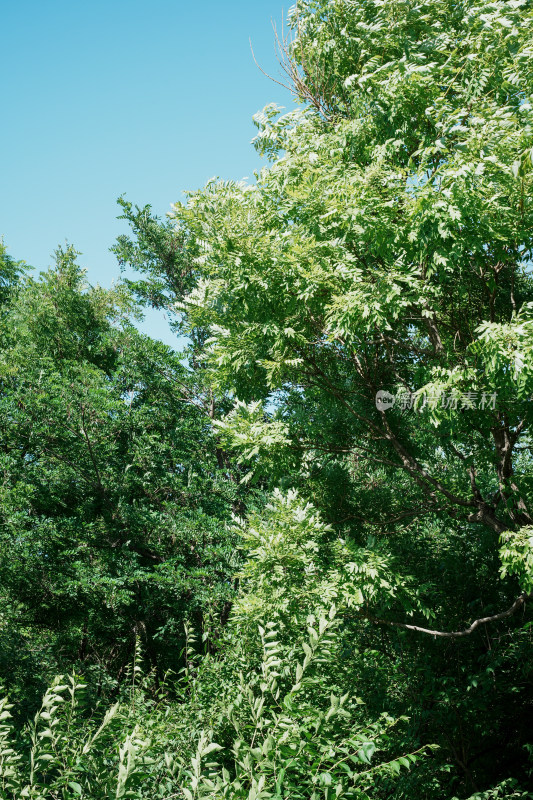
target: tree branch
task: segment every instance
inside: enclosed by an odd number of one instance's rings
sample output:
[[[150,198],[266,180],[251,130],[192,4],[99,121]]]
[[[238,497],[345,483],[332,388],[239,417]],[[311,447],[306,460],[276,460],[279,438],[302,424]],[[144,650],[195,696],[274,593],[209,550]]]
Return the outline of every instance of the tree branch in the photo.
[[[442,638],[458,638],[468,636],[480,626],[506,618],[512,615],[521,607],[525,604],[526,600],[531,599],[533,595],[522,592],[510,608],[503,612],[493,615],[475,620],[469,627],[461,631],[449,632],[423,628],[419,626],[385,620],[366,614],[362,614],[368,620],[376,623],[415,631]]]

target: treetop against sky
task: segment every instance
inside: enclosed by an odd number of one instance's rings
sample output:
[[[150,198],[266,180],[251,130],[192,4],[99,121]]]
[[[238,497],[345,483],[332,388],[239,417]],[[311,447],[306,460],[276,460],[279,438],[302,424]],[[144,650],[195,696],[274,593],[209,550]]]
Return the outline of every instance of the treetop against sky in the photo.
[[[42,270],[52,264],[55,247],[68,241],[80,251],[91,282],[109,286],[119,271],[109,248],[125,224],[117,221],[116,198],[123,193],[135,203],[150,202],[158,214],[164,214],[185,190],[196,189],[216,174],[225,178],[250,177],[263,163],[249,143],[255,132],[251,116],[270,100],[289,105],[290,94],[267,79],[254,64],[249,40],[261,65],[272,74],[277,74],[271,18],[280,24],[284,12],[277,0],[236,0],[222,4],[213,0],[200,4],[160,0],[150,3],[97,0],[89,5],[53,0],[46,4],[31,0],[15,4],[1,4],[0,21],[3,37],[0,59],[3,110],[8,121],[0,130],[0,166],[3,186],[0,195],[0,233],[11,254]],[[161,318],[151,315],[146,330],[171,342],[176,341]]]

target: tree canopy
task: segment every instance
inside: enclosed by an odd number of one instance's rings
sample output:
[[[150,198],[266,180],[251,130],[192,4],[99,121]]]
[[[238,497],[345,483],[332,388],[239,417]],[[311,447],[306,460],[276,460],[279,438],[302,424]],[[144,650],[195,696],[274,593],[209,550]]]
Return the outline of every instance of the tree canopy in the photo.
[[[299,0],[289,13],[289,36],[278,39],[280,61],[299,107],[285,112],[271,104],[256,116],[255,148],[269,161],[252,183],[213,181],[175,205],[165,222],[121,197],[122,216],[132,229],[112,247],[120,263],[138,272],[111,292],[85,286],[72,250],[58,251],[58,267],[38,280],[22,276],[7,260],[0,372],[3,484],[1,585],[6,610],[0,636],[0,669],[14,696],[29,697],[29,672],[14,655],[48,660],[40,684],[57,670],[83,673],[88,687],[56,680],[31,726],[22,729],[15,748],[0,750],[0,772],[7,798],[28,797],[244,798],[475,799],[533,797],[531,623],[533,584],[533,472],[531,432],[533,385],[533,11],[529,0],[334,0]],[[131,322],[139,303],[165,309],[189,345],[179,354],[137,333]],[[0,743],[14,738],[7,721],[0,731]],[[77,714],[60,710],[68,695]]]

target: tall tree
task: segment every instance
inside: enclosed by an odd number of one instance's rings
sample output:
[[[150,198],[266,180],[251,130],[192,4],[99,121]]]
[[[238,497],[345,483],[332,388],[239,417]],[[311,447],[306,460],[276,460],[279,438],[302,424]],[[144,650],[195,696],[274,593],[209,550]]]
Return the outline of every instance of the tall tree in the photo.
[[[419,585],[419,599],[409,610],[384,573],[381,591],[363,592],[356,607],[346,608],[345,630],[353,636],[354,650],[346,656],[345,676],[367,669],[366,702],[378,708],[387,702],[412,715],[414,738],[437,737],[445,754],[436,771],[451,763],[458,788],[464,795],[513,774],[527,780],[527,720],[531,707],[531,654],[523,617],[532,589],[533,475],[531,457],[531,397],[533,393],[532,170],[533,124],[532,11],[530,2],[363,0],[299,0],[290,15],[292,39],[280,42],[282,64],[303,107],[282,116],[272,105],[257,117],[257,149],[272,160],[254,185],[213,182],[174,208],[175,231],[161,229],[170,242],[186,243],[181,264],[192,288],[166,279],[162,263],[142,263],[182,314],[183,329],[208,331],[201,345],[212,383],[242,401],[222,424],[222,438],[236,448],[249,473],[265,485],[294,486],[314,501],[342,540],[395,560],[405,579]],[[444,796],[427,777],[410,792],[423,797]],[[375,670],[388,670],[391,680],[379,688]]]
[[[179,669],[186,620],[213,641],[232,597],[235,562],[233,536],[225,526],[240,492],[226,465],[219,465],[209,419],[199,404],[200,393],[179,354],[141,334],[127,321],[133,306],[124,289],[105,290],[88,286],[71,248],[57,251],[57,268],[23,283],[2,322],[3,351],[0,356],[0,426],[2,471],[0,525],[0,582],[5,615],[0,635],[1,672],[4,680],[27,682],[22,690],[31,695],[32,672],[40,685],[52,671],[69,669],[96,670],[102,682],[115,679],[132,657],[135,639],[139,638],[152,665],[162,674],[167,668]]]

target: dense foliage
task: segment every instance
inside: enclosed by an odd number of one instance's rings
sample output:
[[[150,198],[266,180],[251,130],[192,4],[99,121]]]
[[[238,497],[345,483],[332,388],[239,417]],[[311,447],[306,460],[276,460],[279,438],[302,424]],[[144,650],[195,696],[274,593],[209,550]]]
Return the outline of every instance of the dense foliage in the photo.
[[[161,674],[174,666],[183,643],[183,623],[187,619],[206,635],[218,625],[233,592],[232,577],[236,567],[233,537],[225,528],[240,490],[227,471],[220,468],[208,414],[189,400],[196,390],[193,378],[176,353],[139,333],[122,319],[131,304],[121,293],[87,288],[72,251],[58,252],[58,266],[38,279],[22,281],[2,329],[3,348],[0,356],[2,461],[1,559],[0,566],[4,637],[0,644],[1,675],[28,699],[30,683],[35,680],[40,694],[43,680],[64,669],[81,669],[99,684],[118,678],[132,657],[136,635],[142,640],[147,660]]]
[[[58,251],[58,267],[36,280],[1,252],[0,311],[0,418],[2,459],[0,673],[9,696],[0,707],[0,787],[6,800],[18,798],[302,798],[422,798],[533,798],[532,686],[533,476],[531,428],[533,385],[533,10],[529,0],[334,0],[299,0],[289,14],[290,39],[279,41],[280,57],[300,107],[283,115],[274,105],[257,115],[256,149],[270,160],[253,184],[213,182],[178,204],[164,223],[122,197],[119,202],[132,234],[121,236],[112,250],[138,275],[109,292],[86,286],[72,250]],[[189,344],[181,355],[137,333],[131,322],[141,303],[165,309]],[[52,679],[40,710],[35,695]]]

